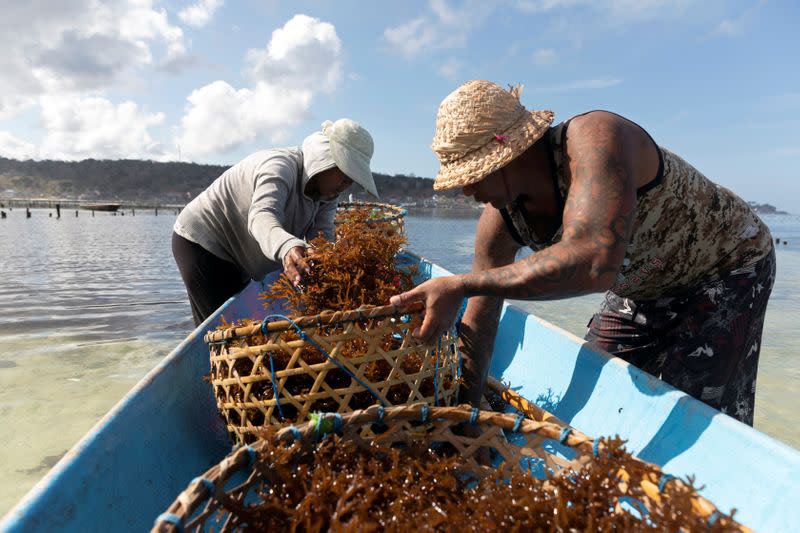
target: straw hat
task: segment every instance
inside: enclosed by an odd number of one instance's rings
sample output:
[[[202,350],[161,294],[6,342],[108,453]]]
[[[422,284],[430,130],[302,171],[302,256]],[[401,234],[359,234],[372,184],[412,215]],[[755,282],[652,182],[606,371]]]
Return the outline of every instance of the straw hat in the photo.
[[[330,151],[337,167],[356,183],[360,185],[369,193],[378,199],[378,193],[370,167],[370,161],[374,151],[374,142],[368,131],[359,124],[347,118],[343,118],[335,122],[327,121],[322,124],[322,132],[330,141]]]
[[[435,137],[431,147],[440,161],[440,169],[434,183],[435,191],[461,187],[475,183],[512,161],[544,135],[554,118],[554,112],[547,110],[528,112],[519,100],[521,86],[505,90],[492,82],[481,80],[467,81],[443,100],[438,111]]]

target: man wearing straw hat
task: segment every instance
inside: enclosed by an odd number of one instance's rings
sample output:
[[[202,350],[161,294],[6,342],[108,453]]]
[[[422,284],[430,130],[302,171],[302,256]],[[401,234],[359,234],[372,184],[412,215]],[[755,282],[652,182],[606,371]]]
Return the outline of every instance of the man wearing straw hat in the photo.
[[[352,120],[344,118],[335,122],[325,121],[322,130],[307,136],[300,147],[280,148],[256,152],[230,168],[184,208],[175,222],[172,243],[173,254],[188,292],[195,325],[199,325],[228,299],[244,288],[250,280],[262,280],[267,273],[281,268],[298,285],[309,269],[306,259],[307,241],[321,234],[330,240],[334,239],[334,218],[337,207],[337,197],[354,182],[377,198],[378,194],[369,166],[374,149],[373,140],[367,130]]]
[[[468,385],[465,400],[477,404],[485,382],[503,299],[555,299],[605,291],[604,302],[589,323],[587,341],[630,362],[704,402],[752,426],[757,367],[764,316],[775,275],[774,249],[768,228],[740,197],[713,183],[673,152],[659,146],[639,125],[611,112],[595,111],[579,115],[553,127],[552,111],[527,111],[519,101],[520,88],[505,89],[487,81],[469,81],[445,98],[439,109],[433,147],[441,166],[433,187],[438,190],[462,187],[463,193],[486,205],[477,227],[473,273],[434,279],[392,299],[393,305],[423,299],[427,314],[416,335],[424,339],[434,338],[453,324],[464,296],[470,298],[459,328],[464,355],[464,374]],[[526,245],[534,252],[515,262],[516,251]]]

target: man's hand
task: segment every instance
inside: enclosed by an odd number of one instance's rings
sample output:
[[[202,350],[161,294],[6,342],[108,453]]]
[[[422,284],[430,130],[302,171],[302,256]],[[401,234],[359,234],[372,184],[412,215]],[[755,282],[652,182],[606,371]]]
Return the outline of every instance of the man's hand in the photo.
[[[449,276],[432,279],[404,293],[394,296],[390,300],[391,305],[404,305],[417,301],[422,301],[425,305],[425,313],[422,325],[411,333],[425,343],[438,338],[453,324],[465,295],[463,286],[459,276]]]
[[[283,261],[284,272],[294,285],[299,285],[304,277],[311,272],[310,267],[306,259],[306,248],[302,246],[297,246],[290,249],[284,256]]]

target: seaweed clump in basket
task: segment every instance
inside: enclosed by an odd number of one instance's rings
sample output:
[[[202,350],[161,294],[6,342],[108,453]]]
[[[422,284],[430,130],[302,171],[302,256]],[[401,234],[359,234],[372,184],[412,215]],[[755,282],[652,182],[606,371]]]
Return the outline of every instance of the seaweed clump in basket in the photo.
[[[378,447],[340,438],[330,438],[313,448],[270,446],[262,450],[254,470],[264,474],[263,485],[256,485],[257,502],[244,506],[237,497],[221,499],[219,513],[233,515],[233,525],[248,531],[409,531],[418,529],[430,531],[740,531],[732,516],[719,514],[711,524],[693,510],[693,498],[698,494],[691,480],[683,484],[669,483],[655,496],[642,488],[642,483],[658,473],[657,467],[633,460],[619,439],[605,440],[600,453],[582,469],[547,472],[542,480],[515,469],[512,474],[494,473],[479,479],[466,470],[456,455],[443,456],[441,449],[434,452],[425,444],[407,446],[403,449]]]
[[[391,405],[446,398],[455,398],[457,365],[454,349],[441,357],[430,357],[431,347],[415,349],[415,341],[407,337],[420,317],[382,315],[372,319],[365,310],[363,318],[318,325],[315,320],[310,326],[316,342],[309,342],[296,328],[288,327],[278,333],[257,331],[230,341],[227,347],[216,352],[216,358],[228,358],[228,362],[212,368],[211,380],[215,387],[218,403],[228,420],[229,431],[236,432],[239,440],[252,441],[254,428],[270,424],[303,421],[308,413],[330,411],[347,412],[376,404],[379,384],[381,396]],[[283,306],[289,319],[298,320],[329,311],[345,311],[387,305],[390,297],[413,287],[414,268],[398,268],[395,258],[406,241],[405,235],[374,230],[370,225],[351,218],[356,215],[349,213],[348,220],[338,225],[335,243],[317,237],[309,250],[310,272],[298,288],[283,274],[260,295],[267,311]],[[332,352],[339,362],[348,358],[360,373],[359,381],[374,384],[370,389],[356,388],[354,374],[328,361]],[[322,364],[329,365],[322,375],[317,369]],[[228,349],[240,352],[234,361]],[[250,355],[240,356],[247,349],[254,350]],[[437,353],[444,353],[441,342]],[[225,324],[219,329],[229,329],[231,325]]]
[[[345,221],[338,226],[336,242],[330,242],[321,237],[312,241],[309,255],[311,271],[300,288],[296,288],[286,275],[282,275],[261,296],[265,301],[265,308],[276,302],[282,302],[289,308],[289,317],[294,318],[304,315],[315,315],[326,310],[342,310],[355,309],[365,305],[379,306],[387,304],[390,296],[411,289],[413,272],[399,269],[394,258],[406,242],[406,236],[375,231],[363,220],[369,217],[370,209],[361,209],[347,214]]]

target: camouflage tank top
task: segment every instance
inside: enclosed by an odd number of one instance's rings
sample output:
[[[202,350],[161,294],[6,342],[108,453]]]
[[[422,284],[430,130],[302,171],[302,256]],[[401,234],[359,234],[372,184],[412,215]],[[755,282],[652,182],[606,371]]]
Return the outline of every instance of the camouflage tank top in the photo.
[[[659,150],[659,170],[655,179],[637,190],[636,214],[626,255],[612,291],[620,296],[637,300],[653,299],[680,295],[731,271],[754,263],[766,256],[772,246],[772,238],[768,229],[747,203],[727,189],[715,184],[683,159],[654,142]],[[521,245],[528,246],[535,252],[561,240],[561,228],[545,239],[539,240],[526,222],[527,217],[522,201],[518,200],[500,210],[511,234]],[[558,193],[561,211],[568,192],[568,186],[564,177],[563,152],[569,120],[550,129],[544,140],[550,148],[554,185]]]

